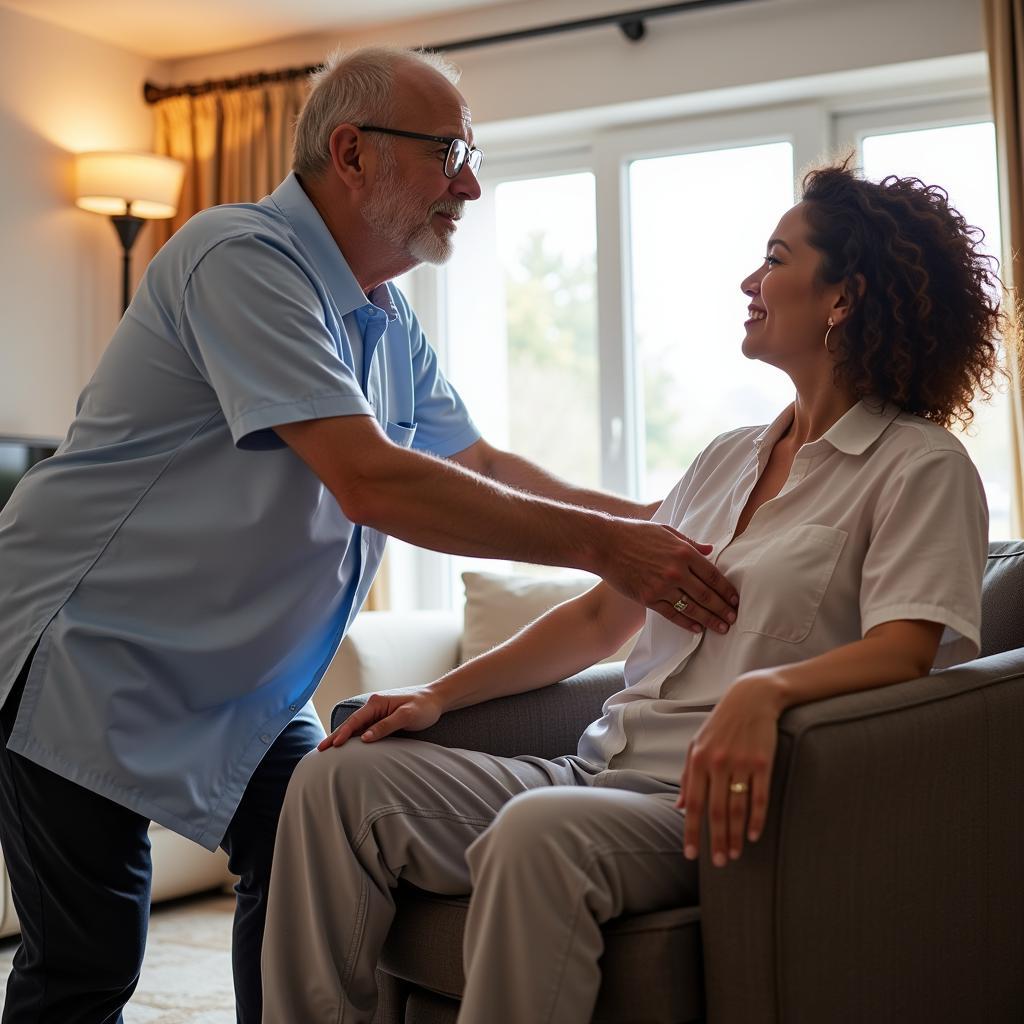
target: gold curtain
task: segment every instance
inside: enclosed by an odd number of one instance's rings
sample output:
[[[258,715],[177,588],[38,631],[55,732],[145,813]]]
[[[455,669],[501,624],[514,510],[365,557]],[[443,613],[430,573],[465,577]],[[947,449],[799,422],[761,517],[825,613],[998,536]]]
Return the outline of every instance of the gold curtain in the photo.
[[[983,5],[996,132],[1003,231],[1003,279],[1016,295],[1024,286],[1024,0],[983,0]],[[1007,367],[1010,374],[1011,459],[1012,531],[1016,537],[1024,536],[1024,369],[1019,338],[1007,344]]]
[[[216,204],[258,201],[273,190],[290,170],[294,126],[309,89],[304,79],[293,79],[255,87],[171,97],[156,104],[156,152],[181,159],[187,168],[178,212],[172,220],[159,222],[163,242],[193,214]]]
[[[305,79],[293,79],[255,87],[172,97],[156,103],[156,152],[183,160],[186,169],[179,208],[175,218],[156,222],[160,245],[193,215],[208,207],[225,203],[256,202],[273,191],[290,170],[294,127],[309,88]],[[370,611],[388,608],[387,567],[384,563],[364,606]]]

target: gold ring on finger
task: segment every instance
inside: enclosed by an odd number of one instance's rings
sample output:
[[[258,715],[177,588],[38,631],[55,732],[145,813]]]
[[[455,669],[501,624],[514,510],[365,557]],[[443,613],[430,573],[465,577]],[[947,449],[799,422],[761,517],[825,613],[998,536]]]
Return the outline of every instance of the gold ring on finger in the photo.
[[[685,600],[685,595],[674,602],[673,606],[679,613],[685,613],[690,604],[689,600]]]
[[[729,792],[735,794],[744,794],[749,792],[749,785],[747,782],[737,781],[729,783]]]

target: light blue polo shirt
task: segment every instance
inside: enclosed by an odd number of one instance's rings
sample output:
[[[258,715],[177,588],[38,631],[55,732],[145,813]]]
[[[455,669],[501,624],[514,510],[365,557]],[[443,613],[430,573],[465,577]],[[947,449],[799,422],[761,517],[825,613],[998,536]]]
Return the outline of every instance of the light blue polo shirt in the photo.
[[[219,844],[254,770],[280,732],[297,713],[312,717],[311,695],[369,589],[382,554],[385,536],[347,521],[333,495],[272,430],[275,425],[329,416],[373,415],[395,443],[449,457],[479,439],[460,397],[442,376],[434,353],[400,291],[387,284],[368,300],[296,177],[290,176],[260,204],[216,207],[192,218],[157,254],[78,405],[76,418],[56,455],[28,472],[0,516],[0,697],[5,698],[34,645],[38,643],[9,748],[62,776],[140,813],[212,849]]]

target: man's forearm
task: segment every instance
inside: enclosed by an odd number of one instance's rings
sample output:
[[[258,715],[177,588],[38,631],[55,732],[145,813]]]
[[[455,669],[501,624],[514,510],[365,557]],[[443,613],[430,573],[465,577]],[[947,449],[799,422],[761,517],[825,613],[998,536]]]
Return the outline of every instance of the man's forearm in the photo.
[[[352,513],[357,521],[416,545],[454,554],[522,560],[542,564],[563,565],[597,573],[599,566],[598,550],[604,546],[612,523],[607,515],[565,505],[513,489],[452,464],[420,453],[400,451],[360,486]]]
[[[699,546],[669,527],[551,501],[492,481],[462,464],[403,449],[390,442],[372,416],[352,415],[283,424],[274,429],[332,493],[349,521],[374,528],[417,545],[451,553],[510,559],[579,568],[603,577],[617,592],[685,628],[722,627],[734,620],[735,590],[706,559]],[[694,610],[679,611],[674,605],[680,593],[695,594]]]

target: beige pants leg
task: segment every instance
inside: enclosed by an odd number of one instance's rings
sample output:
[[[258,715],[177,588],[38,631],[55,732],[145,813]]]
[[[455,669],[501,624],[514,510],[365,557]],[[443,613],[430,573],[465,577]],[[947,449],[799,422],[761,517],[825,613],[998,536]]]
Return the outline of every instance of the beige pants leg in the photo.
[[[464,945],[466,984],[458,1024],[589,1024],[600,985],[598,961],[603,949],[601,924],[624,913],[650,911],[697,901],[697,868],[682,857],[682,813],[673,806],[677,792],[648,779],[650,793],[614,788],[617,780],[636,786],[635,773],[609,771],[598,774],[588,788],[549,788],[515,796],[467,852],[473,887]]]
[[[532,788],[576,784],[585,774],[570,761],[502,758],[482,753],[449,749],[415,740],[389,738],[373,745],[354,739],[340,748],[307,754],[292,777],[279,824],[263,949],[264,1024],[364,1024],[372,1019],[376,1001],[375,966],[394,913],[392,889],[400,878],[426,890],[448,894],[469,894],[471,885],[465,854],[509,799]]]

